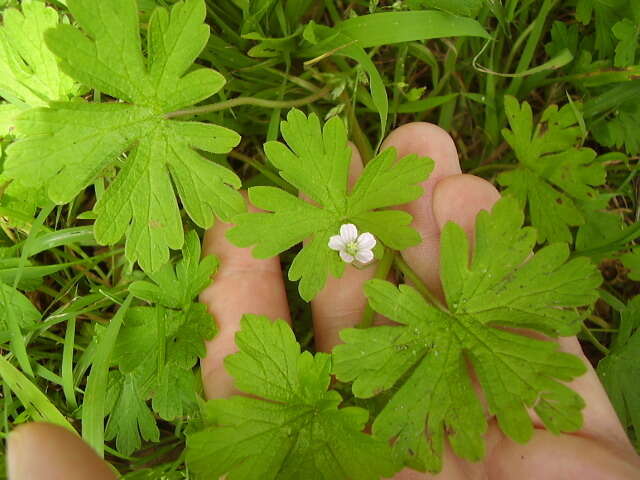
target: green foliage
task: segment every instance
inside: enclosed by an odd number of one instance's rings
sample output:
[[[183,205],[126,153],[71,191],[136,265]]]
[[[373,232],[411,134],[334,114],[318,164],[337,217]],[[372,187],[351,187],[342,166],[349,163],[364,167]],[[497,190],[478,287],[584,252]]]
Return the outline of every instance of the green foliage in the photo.
[[[131,293],[154,304],[152,307],[134,307],[129,310],[123,327],[119,335],[113,356],[119,367],[119,371],[113,371],[110,376],[107,439],[116,438],[116,445],[119,451],[128,456],[140,447],[142,439],[158,442],[158,431],[153,414],[145,402],[151,398],[153,411],[166,421],[181,418],[194,412],[197,404],[198,381],[192,370],[198,358],[205,355],[204,340],[212,337],[216,331],[211,318],[203,304],[193,302],[196,296],[209,284],[211,276],[217,268],[217,259],[210,255],[199,262],[200,246],[196,232],[191,232],[187,235],[181,258],[173,268],[169,263],[149,278],[154,282],[142,281],[134,282],[130,288]]]
[[[613,25],[613,33],[619,41],[618,45],[616,46],[614,64],[617,67],[625,67],[631,65],[633,65],[638,47],[638,36],[640,32],[640,24],[637,24],[627,18]]]
[[[65,100],[78,93],[78,85],[59,68],[54,54],[49,50],[44,42],[44,35],[47,30],[56,27],[59,23],[59,15],[57,11],[36,0],[21,1],[20,10],[11,7],[3,12],[0,32],[0,94],[8,103],[0,102],[0,137],[8,136],[14,133],[16,118],[20,113],[32,107],[46,106],[49,102]],[[33,215],[36,204],[44,204],[42,193],[17,182],[12,182],[6,189],[0,201],[0,205],[21,211],[28,215]],[[3,172],[0,176],[0,184],[9,180]]]
[[[432,8],[439,9],[457,15],[476,17],[482,8],[482,0],[408,0],[406,3],[412,8]]]
[[[281,320],[272,323],[267,317],[247,315],[241,320],[241,330],[235,336],[240,352],[226,358],[225,366],[234,378],[236,387],[252,397],[237,396],[209,401],[205,407],[206,429],[189,437],[187,459],[191,469],[202,478],[216,478],[224,474],[230,480],[253,479],[343,479],[364,480],[390,476],[398,469],[391,461],[390,450],[386,443],[362,432],[368,418],[368,411],[357,407],[338,408],[342,400],[339,392],[328,390],[331,379],[331,356],[321,353],[301,352],[291,329]]]
[[[629,274],[629,278],[636,281],[640,281],[640,248],[637,248],[633,251],[625,254],[621,256],[624,266],[630,270]]]
[[[507,188],[506,193],[515,196],[523,207],[528,206],[531,223],[538,230],[538,242],[552,241],[570,242],[572,237],[569,227],[584,224],[584,215],[575,201],[588,201],[597,194],[593,187],[605,182],[605,168],[596,158],[596,152],[589,148],[577,147],[581,133],[574,105],[566,105],[560,109],[556,106],[551,106],[544,111],[538,125],[534,127],[531,107],[526,101],[521,104],[513,97],[507,96],[505,100],[505,111],[511,128],[502,130],[503,136],[513,150],[520,163],[519,168],[500,174],[498,181]]]
[[[625,427],[633,426],[636,436],[640,435],[640,387],[638,380],[640,373],[640,365],[637,361],[640,357],[640,296],[636,296],[629,303],[621,315],[621,321],[618,333],[608,355],[599,362],[597,370],[622,423]]]
[[[271,163],[279,170],[280,176],[306,196],[307,201],[275,187],[254,187],[249,189],[249,200],[257,207],[274,213],[250,213],[239,215],[233,220],[237,225],[226,235],[235,244],[242,247],[256,246],[252,252],[256,258],[270,258],[311,237],[309,241],[296,256],[289,270],[289,280],[300,280],[299,291],[303,299],[310,300],[322,289],[329,273],[339,278],[344,270],[344,264],[336,253],[327,247],[330,236],[337,235],[341,224],[354,223],[361,232],[370,232],[387,247],[401,249],[418,244],[421,238],[410,225],[412,217],[407,213],[385,208],[409,202],[420,196],[422,189],[418,184],[425,179],[433,168],[431,159],[411,155],[396,161],[395,149],[385,150],[369,162],[353,188],[348,190],[349,165],[352,151],[347,142],[347,133],[343,122],[337,117],[332,118],[322,128],[316,115],[305,116],[302,112],[293,109],[281,126],[282,134],[289,148],[280,142],[270,142],[265,145],[265,151]]]
[[[371,279],[364,288],[373,310],[402,325],[343,330],[341,337],[345,344],[335,347],[333,371],[341,381],[353,381],[353,392],[357,397],[368,398],[392,388],[398,388],[373,424],[373,434],[388,439],[395,438],[394,452],[415,468],[436,472],[440,470],[445,436],[458,456],[474,461],[480,460],[485,452],[483,435],[487,428],[485,413],[474,391],[466,361],[470,362],[482,388],[491,414],[495,414],[502,432],[522,444],[531,438],[534,429],[526,408],[533,408],[548,429],[554,432],[575,431],[581,427],[583,400],[563,383],[585,373],[585,367],[579,358],[559,351],[557,344],[505,330],[514,328],[537,331],[553,337],[576,334],[583,315],[574,308],[594,303],[601,276],[585,258],[567,261],[569,252],[565,244],[553,244],[528,257],[535,244],[535,231],[530,227],[522,227],[523,217],[514,200],[507,198],[496,203],[491,214],[481,211],[476,222],[476,245],[471,256],[465,232],[456,224],[448,223],[441,234],[441,276],[448,308],[440,310],[431,305],[412,287],[403,285],[398,288],[386,281]]]
[[[589,250],[593,248],[600,248],[615,241],[622,234],[623,223],[620,215],[606,210],[613,195],[601,195],[587,202],[582,202],[582,208],[585,218],[585,223],[578,228],[575,241],[575,247],[577,251]],[[600,256],[595,257],[591,256],[592,260],[600,260],[607,257],[612,250],[611,248]],[[613,247],[613,251],[617,248]]]
[[[10,341],[12,349],[15,353],[21,366],[29,375],[33,375],[32,369],[27,354],[24,341],[22,336],[24,331],[28,328],[33,328],[40,318],[40,313],[26,297],[16,289],[16,281],[12,287],[5,284],[0,281],[0,303],[2,307],[0,310],[0,341]]]
[[[90,360],[91,368],[83,398],[82,419],[82,438],[102,457],[104,453],[104,442],[107,434],[104,427],[104,416],[108,412],[107,393],[109,385],[110,367],[113,362],[113,353],[125,316],[129,311],[133,296],[128,295],[106,327],[97,327],[93,345],[95,349]]]
[[[570,67],[569,82],[587,98],[584,111],[587,125],[596,141],[606,148],[625,148],[628,154],[634,155],[640,152],[640,143],[638,139],[638,124],[640,108],[640,99],[635,92],[640,84],[637,80],[638,66],[636,62],[638,39],[638,34],[640,27],[640,3],[621,0],[580,0],[577,5],[576,16],[579,21],[591,26],[586,31],[577,24],[561,27],[561,22],[556,22],[551,32],[553,41],[559,45],[565,41],[569,41],[576,60]],[[569,35],[562,36],[563,31]]]
[[[192,304],[194,299],[210,282],[211,275],[217,270],[218,264],[216,257],[209,255],[200,262],[200,244],[197,234],[193,231],[187,234],[180,261],[173,267],[169,264],[165,264],[159,271],[147,275],[153,281],[137,281],[131,284],[130,290],[134,295],[147,301],[169,308],[186,310],[197,305]]]
[[[0,311],[0,342],[5,342],[10,338],[9,329],[9,318],[14,320],[21,330],[34,326],[39,320],[41,316],[39,311],[35,308],[31,301],[20,292],[11,286],[0,282],[0,301],[2,308]]]
[[[244,209],[243,199],[235,190],[241,183],[234,173],[202,157],[194,149],[214,153],[225,153],[238,144],[240,138],[235,132],[217,125],[166,119],[166,114],[188,107],[218,92],[225,82],[223,76],[208,68],[190,68],[209,38],[209,27],[203,24],[205,13],[204,0],[189,0],[175,4],[171,10],[156,9],[149,23],[147,57],[143,56],[135,0],[117,0],[105,3],[97,0],[71,0],[68,7],[83,30],[69,25],[60,25],[46,34],[47,46],[60,58],[63,71],[84,84],[121,100],[116,103],[54,102],[47,108],[32,109],[22,114],[16,122],[17,133],[25,139],[10,146],[4,173],[30,187],[46,187],[49,197],[58,204],[70,202],[80,191],[96,179],[105,168],[117,164],[121,171],[94,207],[97,217],[95,228],[96,239],[103,244],[114,244],[127,233],[126,253],[129,260],[138,261],[144,269],[153,272],[167,262],[170,248],[179,249],[183,242],[182,222],[173,190],[174,185],[188,215],[200,227],[210,227],[216,214],[225,220]],[[124,151],[127,157],[115,162]]]
[[[576,332],[600,374],[631,439],[638,445],[637,339],[638,245],[638,154],[640,150],[640,2],[624,0],[528,1],[426,0],[344,2],[336,0],[0,0],[0,351],[2,437],[25,420],[50,421],[81,430],[84,439],[127,479],[188,479],[195,475],[185,462],[185,441],[192,435],[190,458],[206,479],[224,471],[228,478],[388,478],[404,460],[417,467],[437,470],[444,441],[468,459],[482,456],[485,422],[474,391],[481,389],[502,428],[521,442],[531,430],[525,406],[531,405],[554,431],[573,430],[579,425],[581,400],[558,384],[583,370],[577,360],[520,333],[532,329],[551,336]],[[428,160],[378,150],[389,130],[413,121],[430,121],[452,133],[463,170],[504,186],[521,208],[509,201],[482,216],[475,257],[467,262],[466,239],[456,227],[445,227],[442,254],[448,307],[430,306],[413,290],[376,280],[365,287],[370,301],[360,326],[373,319],[373,306],[401,325],[342,332],[349,342],[332,357],[299,352],[313,343],[312,314],[308,300],[345,266],[326,240],[348,221],[377,236],[375,277],[406,280],[431,299],[398,251],[421,240],[397,207],[423,194],[420,185],[434,165]],[[198,238],[218,218],[237,225],[229,235],[262,257],[279,254],[292,282],[284,282],[299,348],[285,324],[247,317],[239,353],[227,362],[248,398],[217,400],[204,407],[198,360],[205,354],[204,341],[218,330],[206,309],[194,300],[218,268],[215,258],[201,259]],[[357,187],[348,188],[349,139],[360,149],[366,169]],[[605,278],[597,308],[585,315],[598,279],[594,269],[569,254],[598,262]],[[343,368],[355,381],[329,388],[331,371]],[[240,183],[263,211],[247,215]],[[420,202],[429,218],[431,189]],[[285,389],[263,392],[270,379]],[[432,184],[440,182],[442,169],[436,168]],[[274,371],[284,362],[297,370]],[[430,153],[442,146],[428,139]]]
[[[613,117],[607,119],[593,124],[593,134],[596,140],[605,147],[614,148],[624,148],[626,152],[632,155],[640,153],[640,99],[636,98],[619,105]]]
[[[611,33],[618,21],[623,17],[630,14],[632,9],[639,10],[631,5],[635,4],[626,0],[578,0],[576,8],[576,19],[583,23],[588,24],[593,20],[595,24],[595,48],[599,53],[601,57],[607,57],[613,53],[618,35],[613,32],[615,36],[614,38]]]
[[[144,392],[141,388],[136,377],[132,374],[124,375],[116,370],[110,372],[107,390],[107,411],[110,415],[105,434],[105,440],[116,439],[116,448],[127,456],[141,447],[141,436],[144,440],[157,442],[159,438],[159,431],[154,418],[144,399]]]
[[[12,365],[9,362],[4,356],[0,356],[0,377],[4,383],[18,398],[26,410],[30,413],[30,417],[37,421],[52,423],[66,428],[71,431],[75,431],[73,427],[65,417],[56,407],[47,396],[34,385],[22,372]]]
[[[640,152],[640,130],[638,126],[640,121],[640,80],[634,80],[629,82],[625,82],[603,91],[599,92],[598,96],[591,99],[584,104],[585,117],[589,122],[593,136],[600,144],[609,148],[624,148],[628,154],[634,155]]]
[[[3,80],[0,84],[0,95],[12,104],[13,112],[36,106],[46,106],[50,101],[65,100],[77,91],[77,86],[72,79],[60,70],[55,56],[47,47],[43,41],[45,31],[59,25],[59,16],[57,11],[36,0],[25,0],[20,5],[21,9],[10,8],[4,11],[2,17],[3,23],[0,29],[0,76]],[[0,134],[8,132],[3,129]]]
[[[453,36],[473,36],[489,38],[489,34],[479,23],[471,19],[436,11],[400,12],[390,12],[352,17],[331,28],[310,22],[304,32],[304,39],[312,43],[312,47],[301,52],[302,57],[315,57],[324,55],[328,51],[333,51],[336,55],[350,58],[356,61],[361,69],[367,73],[370,85],[371,101],[378,113],[381,125],[381,134],[385,134],[389,110],[389,103],[383,79],[363,47],[376,47],[412,41]],[[432,2],[441,7],[448,2],[438,1]],[[456,10],[462,8],[459,4],[452,8]]]

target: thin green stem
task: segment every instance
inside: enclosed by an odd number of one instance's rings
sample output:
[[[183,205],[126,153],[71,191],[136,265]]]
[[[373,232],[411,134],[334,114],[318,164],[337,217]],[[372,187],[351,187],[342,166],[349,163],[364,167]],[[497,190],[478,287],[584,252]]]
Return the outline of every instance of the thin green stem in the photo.
[[[229,27],[215,11],[209,6],[207,6],[207,12],[209,16],[211,16],[214,21],[221,29],[224,32],[233,38],[234,43],[237,45],[242,45],[246,42],[233,28]]]
[[[378,279],[386,279],[392,267],[394,259],[394,251],[388,248],[385,248],[383,256],[378,264],[373,278]],[[361,320],[356,326],[356,328],[367,328],[372,325],[375,313],[368,302],[367,304]]]
[[[609,355],[609,349],[600,343],[600,342],[587,327],[583,323],[582,327],[582,331],[590,342],[593,344],[596,349],[605,355]]]
[[[286,191],[292,191],[292,186],[267,167],[249,156],[238,152],[233,151],[228,154],[232,157],[239,160],[249,165],[261,173],[266,177]]]
[[[345,89],[340,95],[340,99],[345,106],[349,126],[349,130],[353,142],[359,151],[364,166],[374,157],[374,151],[368,138],[362,129],[358,120],[355,109],[355,101],[357,94],[355,90],[351,99]],[[322,64],[324,70],[332,74],[340,71],[336,65],[326,59]]]
[[[305,89],[311,92],[317,92],[321,89],[310,82],[299,77],[279,70],[268,66],[265,70],[269,71],[269,72],[282,77],[288,81]]]
[[[514,59],[516,54],[520,51],[520,48],[525,39],[530,35],[534,28],[536,24],[532,22],[519,36],[516,40],[511,48],[504,66],[504,72],[509,72]]]
[[[140,467],[143,465],[148,464],[172,451],[181,446],[181,442],[177,441],[171,437],[164,446],[160,443],[156,444],[156,447],[149,455],[142,458],[136,458],[133,464],[138,467]],[[158,478],[168,478],[163,476]],[[185,450],[184,448],[182,453],[183,455]]]
[[[342,19],[338,11],[338,10],[334,4],[333,0],[325,0],[325,7],[329,13],[330,16],[332,21],[335,25],[341,23]]]
[[[374,151],[367,136],[363,131],[359,123],[352,103],[348,101],[348,96],[345,105],[346,110],[353,141],[361,155],[363,165],[366,165],[374,156]]]
[[[294,108],[312,103],[328,95],[332,87],[327,86],[309,96],[294,100],[287,100],[283,101],[277,100],[270,100],[252,97],[239,97],[218,103],[200,106],[176,111],[165,114],[165,118],[169,119],[183,116],[211,113],[245,105],[255,106],[274,109],[279,108]]]
[[[627,72],[623,69],[615,69],[609,69],[587,72],[553,77],[544,79],[537,83],[535,87],[544,87],[551,84],[576,81],[579,80],[590,80],[602,76],[612,76],[622,79],[633,79],[633,70],[631,69]]]
[[[483,165],[476,168],[468,172],[473,175],[479,175],[479,174],[495,170],[501,171],[504,170],[511,170],[516,168],[519,166],[516,164],[491,164],[487,165]]]
[[[76,316],[71,316],[67,323],[66,328],[62,358],[61,376],[62,380],[63,391],[68,405],[74,410],[78,407],[73,382],[73,357],[75,341]]]
[[[608,329],[612,328],[610,324],[607,321],[600,317],[596,315],[590,315],[588,318],[591,322],[595,324],[604,329]]]
[[[540,40],[544,32],[544,28],[548,15],[558,2],[558,0],[544,0],[540,8],[537,16],[533,23],[534,26],[528,38],[524,49],[519,58],[515,73],[521,73],[528,69],[533,59]],[[517,96],[523,81],[523,77],[515,77],[507,89],[506,93],[512,95]]]
[[[431,292],[419,276],[408,264],[402,257],[400,254],[396,253],[394,259],[394,264],[404,276],[418,292],[436,307],[444,312],[448,312],[448,308],[441,302],[435,294]]]

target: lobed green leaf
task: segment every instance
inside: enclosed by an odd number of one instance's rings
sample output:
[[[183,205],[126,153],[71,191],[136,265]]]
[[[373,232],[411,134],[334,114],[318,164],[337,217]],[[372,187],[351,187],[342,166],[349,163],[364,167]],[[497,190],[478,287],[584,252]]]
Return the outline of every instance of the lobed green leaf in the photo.
[[[582,423],[581,411],[585,402],[563,383],[585,373],[585,366],[579,358],[560,351],[556,343],[523,335],[525,331],[536,331],[552,337],[572,335],[578,331],[583,314],[576,308],[595,302],[600,278],[597,269],[584,258],[568,260],[568,248],[561,244],[550,245],[531,256],[535,241],[535,231],[529,227],[522,228],[523,216],[514,198],[504,198],[495,205],[491,213],[484,211],[477,216],[473,256],[469,250],[469,242],[462,228],[453,223],[446,224],[441,233],[441,278],[448,308],[441,310],[428,303],[415,289],[407,285],[395,286],[383,280],[370,280],[365,286],[365,293],[373,310],[401,325],[345,330],[340,335],[344,343],[333,348],[333,371],[341,381],[353,381],[353,393],[360,398],[368,398],[389,390],[394,391],[373,424],[373,435],[395,440],[393,446],[395,454],[413,468],[435,472],[441,469],[445,436],[457,455],[474,462],[484,457],[484,434],[487,428],[484,410],[475,392],[471,379],[470,364],[483,391],[490,414],[496,415],[499,427],[508,437],[523,443],[531,438],[534,429],[527,409],[533,408],[549,430],[555,433],[578,430]]]
[[[220,90],[226,81],[218,72],[192,65],[209,38],[209,27],[204,23],[205,5],[203,0],[178,1],[169,11],[158,7],[150,19],[145,58],[141,41],[136,1],[69,0],[69,9],[80,26],[60,25],[46,32],[47,46],[59,57],[62,70],[76,80],[118,99],[125,103],[58,103],[25,112],[16,122],[16,131],[23,139],[9,147],[5,173],[30,187],[45,187],[50,198],[58,204],[67,203],[111,166],[117,165],[119,173],[95,206],[97,217],[95,228],[96,239],[103,244],[114,244],[126,235],[126,256],[132,261],[138,261],[144,270],[154,273],[169,260],[169,249],[180,249],[183,243],[183,232],[176,192],[192,221],[204,228],[210,227],[216,215],[227,220],[245,209],[244,201],[236,189],[240,187],[240,180],[233,172],[206,159],[196,151],[226,153],[238,144],[240,137],[233,131],[216,125],[168,120],[166,115],[204,100]],[[122,162],[115,163],[122,154],[126,154]]]
[[[205,406],[206,428],[188,437],[187,461],[192,471],[200,478],[215,478],[224,475],[230,480],[269,479],[368,480],[391,476],[397,469],[390,456],[390,449],[386,443],[362,432],[368,417],[367,411],[356,407],[338,408],[342,400],[337,392],[329,390],[331,363],[331,356],[319,353],[314,356],[307,352],[302,353],[289,326],[280,320],[273,322],[262,316],[245,315],[241,321],[241,329],[236,335],[236,343],[240,351],[225,360],[225,365],[235,380],[236,387],[253,397],[234,396],[230,398],[211,400]]]
[[[528,206],[532,225],[538,230],[538,242],[553,241],[571,242],[572,236],[569,227],[581,225],[585,222],[584,215],[579,207],[595,197],[596,191],[592,188],[605,182],[605,166],[596,159],[596,152],[588,148],[576,147],[581,133],[576,113],[570,104],[560,109],[553,105],[544,111],[538,126],[534,128],[531,106],[526,101],[520,105],[514,97],[505,96],[505,111],[511,128],[502,130],[503,136],[514,151],[520,163],[519,168],[501,173],[497,181],[508,189],[504,192],[517,198],[522,207]]]
[[[344,265],[336,253],[328,248],[328,238],[337,234],[342,224],[354,223],[361,232],[368,231],[390,247],[400,249],[420,243],[420,236],[410,225],[412,217],[404,211],[382,209],[409,202],[420,196],[423,190],[420,184],[433,169],[433,161],[412,154],[397,161],[395,149],[385,150],[367,164],[355,186],[349,191],[347,187],[351,149],[348,145],[345,124],[336,116],[322,126],[315,113],[308,116],[297,110],[291,110],[282,125],[283,136],[289,148],[280,142],[268,142],[264,148],[270,162],[279,170],[281,177],[298,189],[305,198],[300,198],[273,187],[253,187],[249,189],[249,198],[252,204],[266,212],[240,214],[234,218],[235,225],[226,235],[235,245],[243,247],[255,246],[253,253],[256,258],[267,258],[278,254],[308,239],[290,267],[289,278],[294,281],[300,280],[299,291],[303,299],[310,300],[322,289],[330,273],[338,277],[342,275]]]

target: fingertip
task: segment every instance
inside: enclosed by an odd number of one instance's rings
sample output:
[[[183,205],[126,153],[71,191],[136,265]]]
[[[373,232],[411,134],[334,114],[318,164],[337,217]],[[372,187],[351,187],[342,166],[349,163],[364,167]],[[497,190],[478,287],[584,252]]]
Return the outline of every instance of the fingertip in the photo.
[[[579,341],[574,335],[570,337],[559,337],[557,341],[561,351],[577,356],[586,365],[586,372],[569,383],[570,388],[582,396],[585,402],[585,407],[582,413],[584,420],[581,430],[581,434],[600,441],[621,452],[627,451],[632,452],[633,448],[602,383],[591,363],[584,353]]]
[[[536,479],[540,478],[551,479],[612,479],[627,480],[637,479],[640,463],[635,452],[621,451],[609,448],[600,442],[576,435],[557,435],[542,429],[535,429],[533,437],[528,443],[522,444],[511,441],[507,436],[502,436],[489,453],[486,460],[488,478],[497,479]]]
[[[430,180],[461,172],[456,145],[451,136],[443,129],[437,125],[425,122],[414,122],[403,125],[392,131],[382,145],[383,150],[393,146],[397,151],[399,159],[410,154],[415,154],[432,158],[435,163],[434,172],[430,175]]]
[[[476,216],[481,210],[490,210],[500,198],[500,193],[491,183],[477,176],[466,174],[461,174],[442,179],[436,186],[433,193],[433,213],[439,230],[449,221],[459,224],[471,239],[473,239]]]
[[[85,443],[76,435],[62,427],[47,423],[27,423],[19,426],[11,432],[8,439],[7,458],[9,480],[57,479],[74,480],[90,478],[94,480],[112,480],[116,477],[107,464]]]
[[[418,231],[422,240],[420,244],[406,249],[402,252],[403,257],[432,291],[437,295],[441,294],[438,269],[439,261],[439,229],[433,213],[433,200],[434,190],[437,184],[448,177],[461,174],[461,170],[456,147],[452,138],[446,131],[434,124],[423,122],[414,122],[402,126],[391,132],[383,144],[383,148],[393,147],[397,150],[399,158],[412,154],[429,157],[434,161],[434,168],[428,178],[422,183],[423,193],[420,197],[413,201],[400,207],[413,216],[412,226]]]
[[[266,316],[273,319],[280,318],[290,322],[288,305],[279,258],[258,259],[254,258],[250,248],[241,248],[234,245],[226,238],[226,232],[234,226],[218,220],[211,229],[206,232],[203,244],[203,253],[217,255],[221,265],[213,278],[213,282],[200,294],[200,301],[205,304],[218,325],[218,334],[211,340],[206,343],[207,354],[201,361],[202,376],[205,394],[209,398],[219,398],[234,393],[232,379],[225,369],[223,363],[226,356],[237,351],[235,343],[235,334],[240,328],[240,321],[243,315],[251,313]],[[249,204],[249,212],[256,212],[260,210]]]

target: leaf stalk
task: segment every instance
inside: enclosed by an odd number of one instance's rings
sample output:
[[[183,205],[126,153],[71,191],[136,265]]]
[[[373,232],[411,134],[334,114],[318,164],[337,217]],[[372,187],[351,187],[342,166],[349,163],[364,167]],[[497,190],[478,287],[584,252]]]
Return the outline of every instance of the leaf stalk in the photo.
[[[444,312],[449,313],[449,311],[445,304],[432,292],[428,288],[419,276],[408,264],[399,253],[396,253],[394,257],[394,264],[417,291],[421,294],[433,305]]]
[[[330,93],[331,87],[325,86],[324,88],[308,96],[293,100],[270,100],[252,97],[239,97],[225,101],[176,111],[165,114],[165,118],[169,119],[184,116],[211,113],[245,105],[255,106],[272,109],[282,108],[282,109],[298,107],[312,103],[326,96]]]
[[[392,249],[387,248],[386,247],[382,258],[378,264],[374,276],[375,279],[385,279],[387,278],[393,264],[395,255]],[[369,328],[373,323],[375,313],[370,304],[367,302],[361,321],[356,326],[356,328]]]

